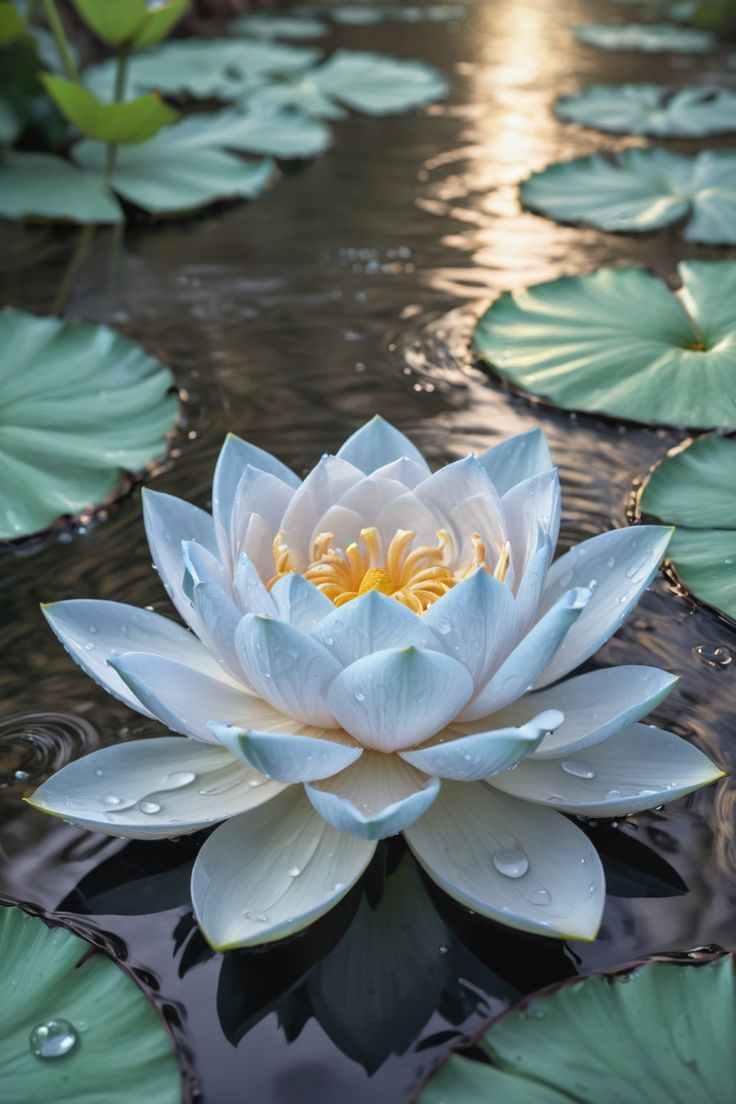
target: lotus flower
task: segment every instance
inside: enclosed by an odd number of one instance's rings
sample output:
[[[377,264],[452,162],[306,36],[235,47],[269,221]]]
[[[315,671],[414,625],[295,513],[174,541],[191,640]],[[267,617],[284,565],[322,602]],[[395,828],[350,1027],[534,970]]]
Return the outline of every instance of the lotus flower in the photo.
[[[192,894],[197,920],[216,949],[271,942],[307,926],[344,896],[365,870],[380,839],[401,832],[429,877],[466,907],[521,930],[590,940],[598,932],[605,891],[602,867],[589,838],[563,813],[607,817],[636,812],[701,787],[721,774],[701,752],[675,735],[638,722],[677,682],[666,671],[640,666],[606,668],[565,679],[614,633],[653,579],[672,530],[649,525],[596,535],[551,563],[559,526],[560,483],[541,433],[532,430],[432,473],[413,443],[386,422],[376,418],[357,431],[334,456],[324,456],[303,482],[273,456],[231,435],[223,447],[214,476],[213,514],[162,493],[145,491],[144,517],[152,555],[167,591],[189,630],[155,613],[105,601],[68,600],[45,607],[46,618],[73,658],[115,697],[181,735],[111,745],[70,764],[40,787],[31,800],[36,807],[96,831],[137,838],[175,837],[225,820],[204,842],[193,869]]]

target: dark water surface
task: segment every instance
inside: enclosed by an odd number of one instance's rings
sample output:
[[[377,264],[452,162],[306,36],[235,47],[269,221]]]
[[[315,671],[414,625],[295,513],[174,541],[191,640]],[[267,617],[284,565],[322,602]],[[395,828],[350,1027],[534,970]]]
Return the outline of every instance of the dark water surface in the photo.
[[[353,118],[335,127],[335,148],[324,157],[287,173],[272,194],[251,205],[229,205],[186,222],[133,224],[122,239],[110,231],[95,235],[65,313],[115,324],[171,366],[187,395],[185,427],[153,485],[208,507],[211,471],[224,434],[233,429],[303,471],[376,411],[399,424],[437,465],[533,425],[543,426],[562,472],[564,545],[626,522],[632,483],[685,434],[562,414],[510,394],[475,366],[466,349],[474,316],[496,291],[609,264],[644,263],[671,280],[678,260],[724,257],[726,251],[683,243],[675,229],[633,238],[560,226],[519,210],[514,186],[530,171],[560,158],[643,143],[555,122],[549,111],[553,97],[587,82],[716,80],[733,85],[723,52],[699,58],[605,53],[575,44],[569,26],[593,19],[636,18],[637,6],[580,0],[502,0],[472,6],[468,21],[338,29],[328,43],[422,58],[442,67],[453,84],[447,104],[389,119]],[[589,828],[605,858],[611,892],[597,943],[571,945],[516,935],[470,914],[427,887],[399,842],[384,845],[363,886],[307,934],[268,951],[213,956],[196,933],[188,901],[188,873],[201,836],[179,842],[129,843],[79,831],[22,806],[20,797],[46,770],[93,746],[162,732],[102,692],[69,661],[44,624],[37,603],[72,597],[116,599],[170,613],[147,552],[136,490],[83,532],[30,544],[2,561],[4,661],[0,670],[0,891],[53,910],[84,916],[124,941],[128,961],[180,1016],[186,1062],[207,1104],[399,1103],[443,1044],[519,994],[584,969],[613,965],[648,953],[709,943],[736,946],[736,825],[731,781],[620,825]],[[630,622],[600,654],[600,663],[649,663],[675,670],[683,680],[655,718],[705,749],[727,769],[733,765],[736,632],[660,577]],[[0,267],[3,301],[42,313],[50,311],[78,235],[72,230],[4,227]],[[682,141],[664,145],[693,152],[703,144]]]

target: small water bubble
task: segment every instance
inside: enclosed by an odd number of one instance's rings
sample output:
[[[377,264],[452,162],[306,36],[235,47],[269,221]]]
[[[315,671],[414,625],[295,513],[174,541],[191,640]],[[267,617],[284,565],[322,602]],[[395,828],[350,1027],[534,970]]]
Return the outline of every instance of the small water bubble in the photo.
[[[561,764],[562,770],[574,777],[582,779],[591,780],[595,778],[596,774],[595,769],[582,762],[574,760],[564,760]]]
[[[694,649],[694,654],[710,667],[717,669],[723,669],[729,666],[733,660],[733,655],[730,649],[725,646],[714,646],[703,644],[699,644]]]
[[[527,896],[530,903],[541,906],[549,905],[551,901],[550,893],[544,888],[540,887],[531,891]]]
[[[354,693],[355,700],[359,702],[365,701],[365,693],[361,690],[356,690]]]
[[[301,873],[301,869],[297,866],[291,866],[287,872],[288,876],[293,878],[298,877]]]
[[[441,634],[446,635],[451,632],[451,624],[449,620],[445,618],[441,618],[437,623],[436,628]]]
[[[95,775],[98,777],[102,777],[104,773],[102,769],[97,768],[95,771]]]
[[[103,804],[114,807],[121,804],[121,798],[112,794],[103,796],[102,801]]]
[[[332,892],[336,893],[341,891],[345,889],[345,883],[337,881],[332,887]]]
[[[529,870],[529,862],[527,856],[520,850],[516,848],[504,848],[495,851],[492,858],[493,864],[499,873],[514,879],[522,877]]]
[[[155,802],[149,801],[141,801],[138,806],[141,812],[151,815],[154,815],[161,811],[161,806]]]
[[[438,948],[440,954],[444,955],[448,953],[449,949],[449,947],[445,944],[441,944]]]
[[[75,1046],[78,1040],[77,1032],[73,1025],[65,1019],[59,1018],[57,1019],[50,1019],[35,1026],[30,1034],[29,1040],[32,1053],[40,1058],[46,1059],[59,1058],[69,1053]]]

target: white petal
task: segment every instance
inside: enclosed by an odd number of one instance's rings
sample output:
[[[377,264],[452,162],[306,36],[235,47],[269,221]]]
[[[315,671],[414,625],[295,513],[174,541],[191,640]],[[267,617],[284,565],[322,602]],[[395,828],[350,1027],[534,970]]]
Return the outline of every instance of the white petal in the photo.
[[[246,539],[253,514],[258,515],[262,520],[269,535],[269,573],[272,574],[272,547],[274,538],[282,526],[282,519],[295,493],[294,488],[270,473],[248,466],[244,471],[235,493],[229,518],[229,530],[224,531],[218,526],[218,539],[227,551],[222,557],[232,568],[241,552],[246,550]]]
[[[313,781],[331,776],[351,765],[363,754],[363,750],[345,737],[338,741],[338,734],[333,732],[326,738],[319,729],[296,725],[292,722],[295,732],[280,732],[244,730],[231,725],[213,723],[211,727],[220,742],[235,756],[266,776],[285,783]]]
[[[669,732],[644,724],[634,724],[606,740],[571,756],[545,760],[529,759],[512,772],[492,778],[493,785],[523,799],[575,814],[595,816],[620,816],[651,808],[700,788],[718,779],[723,773],[701,752],[685,740]]]
[[[521,580],[540,544],[540,528],[548,539],[550,551],[556,547],[560,522],[560,488],[558,470],[554,468],[533,476],[518,484],[504,495],[501,501],[511,553],[517,590]]]
[[[536,618],[542,592],[544,587],[549,566],[553,556],[555,547],[543,526],[538,524],[536,546],[525,568],[521,579],[516,581],[516,592],[514,600],[514,611],[515,621],[520,635],[526,633]],[[513,561],[510,568],[513,574]]]
[[[564,713],[564,722],[544,739],[534,754],[534,758],[545,759],[577,751],[608,738],[656,708],[679,681],[677,677],[657,668],[642,666],[619,666],[588,672],[544,690],[529,694],[493,715],[495,724],[514,725],[523,723],[531,714],[540,710],[557,709]]]
[[[183,541],[194,541],[215,556],[219,555],[213,519],[209,514],[185,501],[170,495],[144,488],[142,496],[145,529],[154,564],[170,599],[184,619],[198,633],[200,622],[183,590],[184,569],[181,546]]]
[[[341,498],[338,505],[354,512],[362,518],[362,527],[373,524],[383,508],[395,499],[404,495],[407,489],[400,481],[378,477],[374,475],[364,479],[350,488]],[[332,531],[330,526],[327,531]]]
[[[463,664],[470,674],[476,690],[484,686],[508,649],[509,626],[513,624],[513,599],[508,587],[480,569],[468,578],[462,581],[431,605],[421,619],[422,624],[435,632],[442,648],[446,653]]]
[[[532,429],[509,438],[490,448],[478,456],[479,461],[488,473],[499,494],[503,495],[518,483],[553,467],[553,462],[544,435],[540,429]]]
[[[373,419],[366,423],[350,436],[338,451],[337,456],[348,461],[362,471],[368,474],[383,466],[395,461],[406,458],[423,467],[425,473],[430,470],[421,453],[406,436],[377,414]]]
[[[462,499],[452,508],[449,518],[450,530],[458,550],[457,560],[464,565],[473,561],[474,547],[471,538],[476,533],[481,537],[486,546],[486,562],[492,570],[505,547],[507,537],[502,510],[494,490],[493,496],[486,494],[478,494]],[[505,580],[508,587],[513,581],[513,563]]]
[[[219,681],[183,664],[146,653],[129,652],[109,661],[124,681],[155,717],[172,730],[208,743],[217,743],[207,723],[212,720],[227,720],[244,728],[265,726],[274,716],[274,712],[268,704],[232,682]]]
[[[258,693],[281,712],[302,722],[320,727],[339,728],[327,704],[327,692],[330,685],[343,668],[322,645],[300,630],[280,620],[246,614],[236,631],[236,642],[245,672]]]
[[[455,717],[472,693],[472,680],[463,665],[443,654],[413,647],[385,650],[369,655],[347,667],[332,684],[328,696],[328,705],[341,725],[365,746],[386,752],[410,747],[427,739]]]
[[[532,752],[549,732],[563,722],[565,716],[557,710],[547,710],[534,717],[524,725],[465,734],[450,727],[428,744],[415,750],[399,752],[401,758],[426,773],[459,781],[474,781],[510,769]]]
[[[232,434],[228,434],[217,461],[213,482],[213,513],[219,535],[227,543],[220,549],[224,553],[229,546],[236,494],[241,480],[248,466],[273,475],[292,488],[298,487],[301,481],[290,469],[266,451],[254,446]]]
[[[310,582],[301,575],[290,573],[277,581],[272,588],[270,594],[279,617],[297,628],[309,633],[335,609],[334,604]]]
[[[585,611],[569,634],[560,650],[537,682],[540,687],[556,681],[596,652],[618,628],[638,602],[658,569],[673,530],[657,526],[635,526],[603,533],[576,546],[554,563],[549,572],[540,607],[541,615],[571,586],[595,586],[595,592]]]
[[[412,547],[426,545],[435,546],[437,542],[437,530],[442,528],[446,520],[441,518],[431,509],[417,498],[414,491],[409,491],[400,497],[393,500],[383,508],[375,523],[381,534],[386,548],[399,530],[410,530],[416,534]]]
[[[475,456],[470,455],[440,469],[415,488],[414,494],[447,524],[457,505],[465,500],[481,496],[487,501],[486,524],[481,533],[490,536],[496,543],[502,543],[505,538],[503,515],[500,499],[493,484],[484,469]],[[454,534],[458,547],[463,534]]]
[[[401,482],[406,489],[412,489],[425,479],[430,471],[425,461],[419,462],[403,457],[377,469],[372,473],[376,477],[383,477]]]
[[[460,721],[473,720],[490,715],[530,690],[561,644],[591,597],[591,592],[582,587],[563,593],[556,603],[524,637],[503,663],[485,687],[459,717]]]
[[[234,580],[234,591],[241,613],[253,613],[272,616],[276,615],[277,609],[274,596],[267,591],[255,566],[248,556],[243,552],[238,556]]]
[[[242,682],[243,673],[235,645],[235,633],[241,614],[233,599],[232,587],[220,562],[193,542],[183,542],[182,549],[184,572],[183,588],[195,611],[199,622],[199,634],[207,649],[236,681]]]
[[[152,715],[108,663],[109,659],[131,650],[139,650],[178,661],[214,678],[231,681],[194,635],[178,624],[153,612],[120,603],[96,600],[77,599],[52,603],[42,607],[44,615],[56,635],[70,655],[82,669],[110,693],[131,707],[148,716]]]
[[[405,832],[410,848],[429,876],[444,890],[471,910],[521,930],[566,938],[592,940],[600,924],[605,892],[603,870],[592,844],[580,830],[559,813],[510,798],[484,783],[444,782],[439,797],[423,818]]]
[[[334,505],[350,487],[365,478],[360,470],[344,460],[325,455],[309,474],[294,495],[282,518],[281,525],[284,532],[284,540],[297,559],[297,569],[304,570],[310,561],[310,540],[315,528],[330,507]]]
[[[275,534],[273,528],[269,526],[261,515],[256,512],[249,516],[242,542],[242,550],[250,559],[263,580],[269,580],[273,575],[275,571],[273,549]]]
[[[192,876],[191,893],[197,920],[214,950],[257,945],[281,939],[308,926],[334,906],[360,877],[373,856],[375,844],[344,835],[330,826],[312,809],[301,787],[291,787],[277,799],[218,828],[204,844],[196,860]]]
[[[342,666],[347,667],[356,660],[381,650],[411,646],[441,651],[442,647],[424,618],[418,616],[393,598],[375,591],[370,591],[337,608],[332,605],[332,611],[313,632],[314,638],[326,647]]]
[[[374,840],[398,834],[424,814],[439,793],[439,780],[430,778],[401,761],[396,756],[367,751],[359,761],[339,774],[306,787],[306,793],[316,810],[338,830],[361,838]]]
[[[34,807],[83,827],[107,834],[132,838],[167,838],[190,833],[216,822],[239,814],[275,797],[283,787],[239,762],[224,748],[197,743],[181,737],[169,736],[121,743],[103,748],[68,764],[41,785],[29,800]]]

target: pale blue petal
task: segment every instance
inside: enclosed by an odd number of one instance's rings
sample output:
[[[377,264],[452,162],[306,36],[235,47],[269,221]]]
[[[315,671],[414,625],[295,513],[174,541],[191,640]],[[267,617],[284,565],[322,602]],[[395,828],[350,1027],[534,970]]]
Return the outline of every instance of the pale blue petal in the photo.
[[[499,495],[503,495],[518,483],[553,467],[553,462],[543,432],[538,428],[515,435],[488,449],[477,457],[494,483]]]
[[[509,625],[514,623],[513,599],[509,588],[480,569],[458,584],[432,604],[421,618],[421,623],[434,631],[444,652],[464,665],[471,675],[476,690],[484,686],[508,648]]]
[[[442,646],[424,617],[420,617],[392,597],[374,591],[370,591],[335,609],[331,602],[332,611],[313,631],[314,638],[326,647],[342,666],[346,667],[358,659],[381,650],[410,646],[440,651]]]
[[[169,598],[185,621],[198,633],[200,621],[183,589],[184,568],[181,547],[183,541],[193,541],[202,546],[214,556],[218,556],[218,549],[213,518],[204,511],[181,499],[145,488],[142,493],[144,523],[153,561]]]
[[[310,633],[335,609],[334,604],[303,576],[292,572],[278,580],[271,589],[270,595],[274,602],[278,616],[297,628]]]
[[[231,725],[212,723],[210,727],[222,744],[236,757],[268,777],[284,783],[308,782],[329,777],[348,767],[363,754],[363,749],[350,742],[339,742],[331,735],[322,736],[317,729],[294,724],[295,732],[263,732],[241,729]]]
[[[418,464],[428,473],[430,469],[421,453],[406,436],[377,414],[351,435],[338,451],[337,456],[348,461],[366,474],[400,459],[406,458]]]

